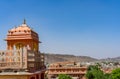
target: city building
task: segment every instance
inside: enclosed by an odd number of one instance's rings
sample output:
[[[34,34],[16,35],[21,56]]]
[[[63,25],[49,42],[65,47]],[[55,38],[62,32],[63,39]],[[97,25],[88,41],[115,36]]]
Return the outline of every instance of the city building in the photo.
[[[65,74],[69,75],[74,79],[85,79],[85,75],[87,70],[87,67],[83,66],[77,65],[77,63],[73,62],[57,62],[59,63],[54,63],[49,66],[48,69],[47,73],[48,79],[57,79],[59,74]]]
[[[42,54],[39,50],[39,43],[42,43],[39,41],[39,37],[37,33],[27,25],[25,19],[23,23],[23,24],[17,27],[15,27],[9,30],[7,36],[5,40],[7,43],[7,49],[2,51],[0,51],[0,79],[44,79],[45,66],[44,63],[44,54]]]

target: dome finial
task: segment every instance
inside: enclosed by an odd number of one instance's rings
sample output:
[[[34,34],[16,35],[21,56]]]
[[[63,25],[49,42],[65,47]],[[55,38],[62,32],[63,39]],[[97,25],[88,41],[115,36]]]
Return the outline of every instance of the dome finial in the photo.
[[[23,24],[26,24],[26,20],[24,18]]]

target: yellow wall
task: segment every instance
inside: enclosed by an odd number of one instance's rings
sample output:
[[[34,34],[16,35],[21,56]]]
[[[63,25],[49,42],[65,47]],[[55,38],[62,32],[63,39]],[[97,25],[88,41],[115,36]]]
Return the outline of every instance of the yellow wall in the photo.
[[[0,74],[0,79],[28,79],[28,76],[17,76],[15,75],[16,76],[12,75],[10,76],[6,75],[2,76],[4,75],[1,76]]]

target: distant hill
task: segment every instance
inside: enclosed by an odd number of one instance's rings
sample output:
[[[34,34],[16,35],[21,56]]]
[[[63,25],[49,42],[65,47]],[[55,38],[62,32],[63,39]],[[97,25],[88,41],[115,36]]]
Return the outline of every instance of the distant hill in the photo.
[[[116,62],[114,61],[120,62],[120,56],[112,58],[110,58],[100,59],[100,61],[109,61]]]
[[[120,61],[120,56],[118,57],[112,58],[115,60],[116,60]]]
[[[70,61],[81,62],[85,61],[84,62],[97,61],[97,59],[87,56],[77,56],[71,55],[57,54],[47,54],[46,52],[45,57],[45,62],[48,63],[53,63],[57,62]]]

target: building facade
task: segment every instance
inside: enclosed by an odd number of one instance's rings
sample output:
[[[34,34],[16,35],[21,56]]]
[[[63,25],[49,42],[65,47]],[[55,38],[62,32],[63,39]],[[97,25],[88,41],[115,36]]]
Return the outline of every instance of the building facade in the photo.
[[[59,63],[54,63],[49,66],[47,74],[48,74],[48,79],[57,79],[59,74],[65,74],[69,75],[74,79],[85,79],[85,75],[87,70],[87,67],[83,66],[85,67],[81,67],[79,66],[74,62],[57,62]]]
[[[22,78],[27,79],[44,79],[45,66],[44,63],[44,54],[42,54],[39,50],[39,43],[42,43],[39,41],[39,37],[38,34],[34,31],[27,25],[25,19],[23,23],[23,24],[19,26],[9,30],[7,36],[5,40],[7,42],[7,46],[6,50],[0,51],[0,79],[24,79]]]

